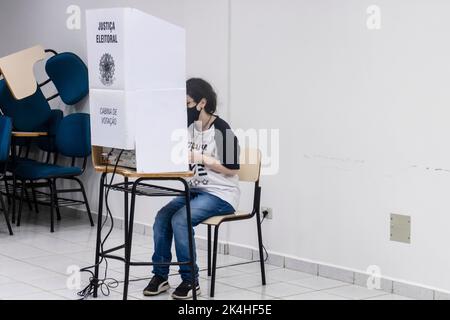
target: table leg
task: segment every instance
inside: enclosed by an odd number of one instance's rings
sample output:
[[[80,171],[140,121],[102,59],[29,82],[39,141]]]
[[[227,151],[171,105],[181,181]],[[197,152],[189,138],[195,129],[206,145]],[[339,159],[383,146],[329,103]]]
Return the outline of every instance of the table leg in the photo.
[[[129,202],[128,189],[128,185],[129,179],[125,177],[124,179],[125,185],[124,200],[124,236],[126,240],[127,235],[129,222],[128,220],[129,206]]]
[[[129,276],[131,257],[132,242],[133,234],[134,217],[135,209],[136,195],[136,191],[137,187],[141,180],[134,181],[133,187],[131,193],[131,204],[129,216],[128,231],[126,235],[125,252],[125,270],[124,283],[123,296],[123,300],[127,300],[128,294],[129,280]]]
[[[187,218],[188,234],[188,239],[190,258],[191,274],[192,280],[193,296],[193,300],[197,300],[196,284],[195,273],[195,267],[196,263],[195,258],[195,252],[193,236],[193,231],[191,213],[190,198],[190,189],[188,183],[184,179],[180,181],[182,181],[184,185],[185,189],[186,205]]]
[[[106,173],[101,175],[100,184],[99,197],[98,212],[97,231],[96,248],[95,259],[94,282],[95,280],[94,287],[94,291],[93,295],[96,299],[98,295],[98,284],[99,268],[100,256],[101,244],[102,238],[101,240],[102,224],[102,218],[104,191],[104,186],[106,177]]]

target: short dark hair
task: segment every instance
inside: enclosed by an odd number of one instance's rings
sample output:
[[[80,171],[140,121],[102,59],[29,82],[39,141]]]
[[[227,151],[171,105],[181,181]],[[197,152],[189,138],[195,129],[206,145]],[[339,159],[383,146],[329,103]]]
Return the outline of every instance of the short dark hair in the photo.
[[[207,100],[207,103],[204,110],[210,114],[215,114],[217,107],[217,95],[212,86],[206,81],[202,79],[198,78],[192,78],[187,81],[187,94],[198,104],[203,98]]]

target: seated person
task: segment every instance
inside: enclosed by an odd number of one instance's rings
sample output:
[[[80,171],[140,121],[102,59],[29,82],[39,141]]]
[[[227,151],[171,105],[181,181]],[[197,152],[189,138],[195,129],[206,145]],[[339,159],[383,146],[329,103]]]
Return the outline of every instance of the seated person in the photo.
[[[231,214],[236,211],[240,196],[239,181],[237,173],[240,168],[239,161],[239,146],[238,141],[227,122],[215,115],[217,102],[216,94],[210,84],[201,79],[189,79],[187,83],[187,102],[190,160],[190,168],[196,175],[188,181],[191,187],[191,212],[193,228],[212,216]],[[159,211],[156,217],[153,228],[154,244],[154,254],[152,258],[153,263],[172,262],[171,248],[174,237],[177,259],[180,262],[190,261],[185,197],[177,197]],[[182,265],[179,270],[182,282],[171,295],[175,299],[187,299],[192,298],[194,289],[200,294],[198,278],[199,267],[195,263],[195,275],[196,287],[192,289],[192,280],[191,269],[189,265]],[[169,289],[168,277],[169,273],[169,266],[154,266],[153,271],[154,276],[142,293],[147,296],[153,296],[163,293]],[[194,257],[196,258],[194,240]]]

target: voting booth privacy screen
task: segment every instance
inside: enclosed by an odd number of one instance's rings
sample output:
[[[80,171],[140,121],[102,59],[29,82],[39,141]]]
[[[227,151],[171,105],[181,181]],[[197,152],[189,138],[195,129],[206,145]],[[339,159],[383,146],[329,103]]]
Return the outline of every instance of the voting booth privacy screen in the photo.
[[[135,150],[137,171],[142,173],[186,171],[188,167],[187,136],[185,42],[185,32],[182,28],[133,8],[89,9],[86,14],[88,59],[90,90],[90,102],[92,145],[127,150]]]

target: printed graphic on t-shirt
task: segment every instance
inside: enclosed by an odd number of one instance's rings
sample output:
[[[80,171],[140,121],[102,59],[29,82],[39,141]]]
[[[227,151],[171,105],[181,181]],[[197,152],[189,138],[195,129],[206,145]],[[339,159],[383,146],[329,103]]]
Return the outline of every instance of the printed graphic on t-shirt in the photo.
[[[191,164],[190,167],[190,171],[194,172],[194,176],[189,182],[190,187],[198,187],[201,185],[205,186],[209,184],[208,174],[203,164]],[[189,150],[197,152],[203,154],[208,151],[208,143],[197,143],[194,141],[190,141],[188,145]]]
[[[190,134],[188,147],[191,152],[195,152],[215,159],[231,170],[239,170],[239,147],[238,142],[227,123],[221,119],[219,117],[208,130],[202,131],[201,126],[191,123],[188,130]],[[187,181],[192,189],[200,189],[218,197],[232,205],[234,209],[238,207],[240,193],[238,176],[228,176],[214,171],[203,164],[191,164],[190,169],[195,175]],[[232,161],[227,161],[227,159],[232,159]]]
[[[209,184],[208,174],[206,170],[204,165],[200,164],[192,164],[191,166],[190,164],[190,169],[193,173],[194,171],[194,176],[189,182],[190,187],[195,188],[195,187],[199,187],[201,185],[205,186]]]

